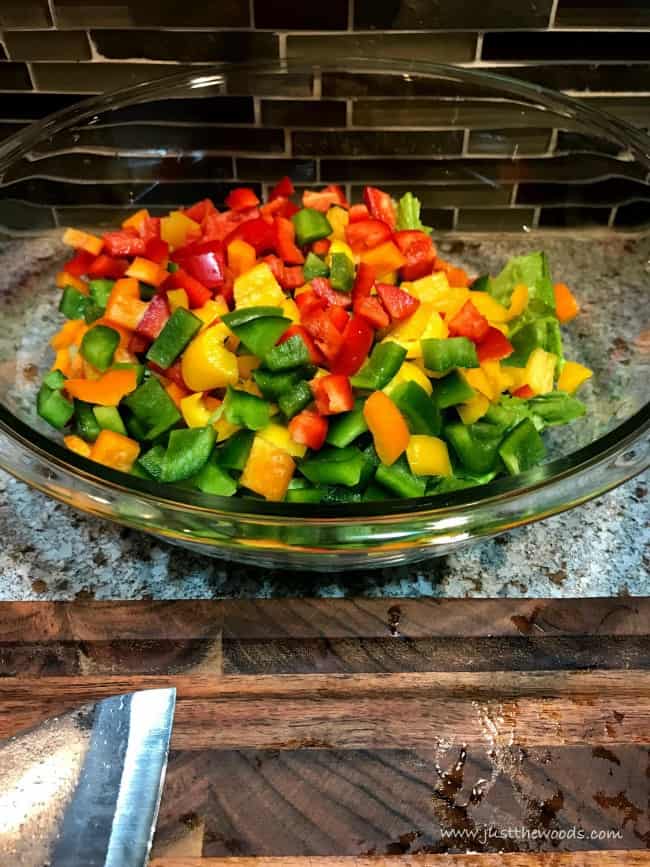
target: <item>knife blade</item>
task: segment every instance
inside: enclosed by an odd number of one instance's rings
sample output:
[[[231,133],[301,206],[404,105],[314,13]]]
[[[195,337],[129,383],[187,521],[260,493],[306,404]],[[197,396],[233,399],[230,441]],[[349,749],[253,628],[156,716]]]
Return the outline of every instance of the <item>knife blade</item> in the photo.
[[[146,867],[157,818],[167,762],[175,705],[175,688],[145,690],[104,699],[49,720],[31,730],[0,743],[0,867]]]

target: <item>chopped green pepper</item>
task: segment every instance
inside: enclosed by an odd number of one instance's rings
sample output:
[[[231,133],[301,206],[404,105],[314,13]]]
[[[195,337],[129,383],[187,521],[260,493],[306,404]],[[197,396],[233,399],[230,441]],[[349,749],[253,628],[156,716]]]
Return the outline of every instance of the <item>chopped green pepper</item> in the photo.
[[[143,467],[147,473],[157,481],[160,481],[162,477],[162,467],[166,449],[165,445],[157,444],[139,457],[137,463]]]
[[[454,370],[446,376],[436,382],[433,395],[435,402],[440,409],[444,409],[468,401],[476,395],[476,391],[472,388],[464,377],[458,371]]]
[[[65,398],[60,389],[53,389],[44,384],[40,388],[37,397],[37,411],[40,416],[51,425],[60,430],[64,428],[74,414],[74,406],[72,402]]]
[[[80,347],[80,353],[86,361],[98,370],[105,371],[110,367],[116,349],[119,344],[120,336],[116,330],[104,325],[97,325],[87,331],[83,336]]]
[[[268,402],[257,396],[244,391],[234,389],[228,386],[223,405],[223,412],[228,422],[245,427],[251,430],[260,430],[270,423],[270,407]]]
[[[127,430],[116,406],[94,406],[93,413],[100,428],[112,431],[127,436]]]
[[[159,335],[147,352],[146,358],[163,369],[170,367],[204,323],[189,311],[179,306],[172,314]]]
[[[99,306],[95,301],[88,297],[84,313],[85,322],[90,325],[102,316],[105,310]]]
[[[52,389],[61,389],[65,385],[66,377],[59,369],[53,369],[43,379],[43,384]]]
[[[171,398],[163,388],[158,379],[152,376],[124,399],[124,403],[142,425],[145,431],[145,439],[153,440],[174,425],[181,419],[181,415]]]
[[[309,252],[306,258],[303,268],[303,273],[305,281],[307,282],[317,277],[327,277],[329,274],[329,269],[326,263],[318,256],[312,252]]]
[[[316,209],[308,208],[303,208],[294,214],[291,218],[294,225],[298,244],[302,246],[327,237],[331,234],[333,230],[331,225],[324,214]]]
[[[543,420],[545,426],[551,426],[568,423],[586,414],[586,405],[573,396],[561,391],[555,391],[550,393],[536,396],[528,401],[528,405],[533,413]]]
[[[310,487],[308,488],[288,490],[285,496],[285,501],[291,503],[319,503],[323,501],[325,493],[325,489],[318,487]]]
[[[225,443],[222,447],[217,450],[215,459],[221,467],[238,471],[243,471],[251,449],[255,434],[251,431],[247,430],[240,430],[233,434]]]
[[[461,422],[455,422],[447,425],[444,432],[446,439],[450,442],[462,465],[471,473],[482,474],[491,472],[497,468],[499,447],[503,434],[500,429],[491,424],[479,422],[469,425],[465,425]]]
[[[74,400],[74,429],[76,434],[88,442],[94,442],[99,435],[101,428],[94,414],[92,405],[79,400]]]
[[[125,424],[129,434],[129,436],[139,441],[143,441],[147,439],[147,429],[143,423],[134,415],[131,413],[127,413],[125,420]]]
[[[281,316],[275,316],[263,315],[238,325],[231,325],[226,321],[227,317],[222,318],[248,351],[259,358],[264,358],[274,347],[279,338],[291,324],[291,320]]]
[[[369,390],[377,390],[383,388],[395,376],[406,356],[407,349],[393,341],[385,341],[376,345],[369,358],[358,373],[350,378],[352,386]]]
[[[275,306],[251,306],[232,311],[221,316],[222,321],[232,330],[257,319],[271,317],[282,317],[282,308]]]
[[[217,453],[213,452],[211,456],[197,475],[194,480],[195,486],[204,493],[222,496],[231,496],[237,491],[237,484],[233,479],[217,462]]]
[[[105,309],[115,281],[109,279],[97,278],[89,281],[89,288],[90,296],[97,306],[103,310]]]
[[[366,461],[361,451],[355,447],[349,446],[341,449],[335,448],[324,449],[314,456],[302,462],[299,469],[308,480],[317,485],[340,484],[349,487],[355,486],[359,483]]]
[[[264,365],[272,371],[280,371],[302,366],[308,364],[311,359],[309,350],[301,336],[296,334],[284,342],[273,347],[266,355],[264,359]]]
[[[397,386],[391,393],[390,397],[406,419],[411,433],[438,436],[441,429],[441,416],[439,407],[436,403],[416,381],[407,381]]]
[[[331,257],[330,272],[330,280],[332,288],[338,291],[347,292],[351,291],[354,283],[355,275],[354,263],[350,259],[345,253],[333,253]]]
[[[509,473],[513,475],[523,472],[539,463],[544,457],[546,453],[545,447],[540,435],[530,419],[525,419],[508,433],[499,448],[499,454]]]
[[[457,368],[473,368],[480,367],[474,343],[465,337],[442,338],[433,338],[421,340],[421,345],[425,367],[432,371],[443,372]]]
[[[363,412],[365,400],[357,399],[353,409],[347,412],[332,417],[329,425],[326,442],[335,447],[342,448],[349,445],[359,436],[367,431],[368,427]]]
[[[302,381],[313,375],[315,368],[311,367],[305,367],[286,371],[273,372],[260,367],[253,372],[253,378],[263,394],[267,399],[274,400],[291,391]]]
[[[212,425],[199,428],[177,429],[172,431],[169,437],[169,441],[163,458],[161,472],[161,482],[176,482],[188,479],[198,473],[206,463],[212,451],[217,436]]]
[[[294,388],[281,395],[278,399],[278,404],[282,412],[287,418],[291,418],[307,406],[313,399],[313,395],[310,387],[308,383],[304,381],[300,381]]]
[[[419,497],[424,495],[426,487],[426,482],[424,478],[415,476],[410,470],[406,458],[402,455],[397,461],[390,466],[380,464],[376,473],[376,481],[400,497]]]
[[[67,286],[63,291],[59,306],[59,310],[67,319],[83,319],[89,301],[89,297],[83,294],[73,287]]]

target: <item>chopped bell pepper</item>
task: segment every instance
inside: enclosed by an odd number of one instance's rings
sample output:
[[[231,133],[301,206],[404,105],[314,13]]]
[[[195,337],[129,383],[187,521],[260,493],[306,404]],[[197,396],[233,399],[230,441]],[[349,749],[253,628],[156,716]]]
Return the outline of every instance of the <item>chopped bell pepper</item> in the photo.
[[[557,317],[562,324],[565,324],[573,319],[579,313],[580,308],[576,299],[566,284],[562,283],[556,283],[553,288],[555,299],[555,309]]]
[[[261,202],[252,188],[240,187],[230,191],[225,201],[226,205],[233,210],[242,210],[255,207]]]
[[[294,458],[302,458],[305,454],[308,446],[301,441],[293,438],[291,426],[287,427],[273,422],[266,427],[258,431],[257,435],[268,442],[285,451]]]
[[[200,320],[189,311],[178,307],[173,313],[146,354],[146,358],[164,369],[169,368],[200,329],[202,324]]]
[[[374,391],[367,400],[364,406],[364,417],[372,435],[376,451],[382,463],[388,466],[395,462],[407,447],[410,435],[406,420],[395,404],[387,395],[380,391]]]
[[[403,280],[416,280],[431,273],[435,262],[436,249],[430,236],[423,231],[404,230],[397,232],[394,236],[394,240],[406,261],[401,270]]]
[[[372,218],[383,221],[389,227],[391,231],[395,231],[397,220],[396,209],[395,204],[389,194],[375,187],[365,186],[363,193],[364,202]]]
[[[67,286],[64,290],[59,305],[59,311],[67,318],[71,320],[79,320],[84,318],[89,302],[89,297],[71,286]]]
[[[44,382],[40,388],[37,397],[37,411],[40,417],[59,430],[63,429],[71,419],[74,413],[74,404],[65,397],[60,388],[51,388]]]
[[[88,330],[83,337],[80,348],[81,355],[95,368],[103,372],[107,370],[111,365],[115,351],[120,341],[120,335],[114,329],[101,325],[97,325]]]
[[[137,389],[137,378],[135,370],[114,370],[108,370],[96,380],[82,379],[67,379],[65,386],[66,392],[72,397],[91,404],[106,406],[117,406],[123,398]]]
[[[255,266],[256,262],[256,252],[254,247],[240,239],[235,239],[227,246],[227,255],[228,265],[232,272],[237,277],[245,273]]]
[[[331,374],[313,379],[310,384],[318,412],[322,415],[332,415],[349,411],[355,405],[349,378],[340,374]]]
[[[267,426],[270,421],[270,407],[268,402],[257,396],[241,390],[237,390],[228,385],[223,407],[224,415],[228,422],[245,427],[251,430],[259,430]]]
[[[363,318],[375,329],[385,329],[389,324],[390,318],[378,296],[368,296],[354,301],[354,311],[356,315]]]
[[[273,188],[270,192],[269,199],[271,201],[279,197],[284,198],[288,198],[295,193],[295,189],[291,180],[288,176],[284,176]]]
[[[441,418],[440,409],[438,405],[416,381],[408,381],[397,386],[390,394],[390,398],[400,411],[405,419],[412,434],[424,434],[436,437],[441,431]]]
[[[239,377],[239,371],[236,356],[224,346],[224,340],[227,334],[223,325],[218,324],[212,326],[201,332],[189,343],[182,356],[181,365],[183,379],[190,390],[195,391],[207,391],[217,388],[222,388],[236,383]]]
[[[346,487],[352,487],[359,484],[366,462],[362,453],[357,447],[349,446],[345,448],[326,448],[321,450],[318,455],[309,458],[300,464],[300,472],[315,485],[342,485]]]
[[[172,250],[187,244],[188,238],[200,236],[201,230],[201,226],[181,211],[173,211],[168,216],[161,218],[160,231],[161,239],[167,242]]]
[[[313,398],[312,390],[307,382],[303,380],[297,383],[294,388],[281,394],[277,400],[280,409],[286,418],[290,419],[303,410],[312,402]]]
[[[467,300],[459,312],[448,322],[449,334],[453,337],[465,337],[475,343],[479,344],[488,334],[490,327],[488,320],[477,310],[471,300]]]
[[[305,260],[302,253],[295,243],[296,231],[294,223],[290,220],[280,216],[274,217],[274,226],[276,241],[275,245],[278,255],[284,263],[291,265],[302,265]]]
[[[532,351],[528,359],[525,370],[525,383],[528,384],[535,395],[541,395],[553,391],[554,376],[557,360],[556,356],[538,347]]]
[[[401,456],[398,460],[389,466],[382,463],[377,469],[375,480],[398,497],[419,497],[425,495],[426,481],[413,475],[405,458]]]
[[[452,337],[444,339],[426,339],[421,341],[423,361],[427,369],[438,372],[443,372],[458,368],[473,368],[480,367],[474,344],[466,337]]]
[[[76,249],[80,249],[95,256],[99,255],[104,245],[104,240],[89,233],[68,227],[65,232],[62,239],[63,243]]]
[[[253,442],[255,436],[255,432],[243,429],[235,432],[227,439],[224,445],[217,450],[215,457],[218,465],[224,468],[241,472],[245,467]]]
[[[127,437],[127,431],[118,409],[114,406],[95,406],[92,411],[101,430],[109,430]]]
[[[234,285],[234,296],[236,308],[262,306],[274,306],[281,305],[285,298],[284,294],[267,263],[263,262],[236,278]]]
[[[172,427],[181,419],[181,414],[156,377],[151,377],[125,398],[125,405],[141,423],[144,439],[153,440]]]
[[[295,463],[287,452],[271,444],[257,434],[254,439],[243,471],[239,481],[241,485],[271,501],[279,501],[283,499],[295,469]]]
[[[291,219],[295,228],[297,242],[302,246],[328,237],[332,232],[332,228],[324,213],[313,208],[303,208],[293,215]]]
[[[181,307],[187,310],[189,309],[189,301],[187,293],[185,289],[174,289],[166,292],[167,300],[172,313],[178,308]]]
[[[405,320],[414,314],[420,305],[420,300],[399,288],[390,284],[382,283],[376,283],[376,290],[393,322]]]
[[[406,349],[395,342],[385,341],[375,346],[367,362],[356,375],[351,378],[352,385],[358,388],[373,390],[377,390],[386,386],[399,370],[406,356]]]
[[[319,257],[310,251],[306,258],[303,271],[305,280],[310,281],[317,277],[328,277],[329,273],[329,269],[326,263]]]
[[[477,355],[480,363],[488,361],[498,361],[508,357],[513,353],[513,346],[500,330],[490,326],[479,344],[477,348]]]
[[[216,453],[213,453],[193,480],[197,488],[204,493],[220,496],[233,496],[237,490],[237,484],[233,478],[217,463],[217,458]]]
[[[536,465],[544,458],[546,451],[540,435],[529,418],[525,418],[511,431],[507,434],[499,448],[499,454],[509,473],[514,476]]]
[[[346,208],[348,204],[342,189],[336,185],[330,185],[319,191],[305,190],[302,197],[302,201],[304,208],[310,208],[324,213],[331,209],[333,205],[339,205]]]
[[[241,341],[247,350],[259,358],[264,359],[273,348],[279,338],[291,324],[290,320],[281,316],[281,309],[273,307],[249,307],[222,316],[222,320]]]
[[[316,277],[311,280],[312,289],[315,295],[328,305],[333,305],[345,308],[352,306],[352,299],[350,295],[347,291],[337,291],[328,277]]]
[[[353,287],[355,275],[354,264],[345,253],[335,252],[331,254],[330,265],[330,281],[333,289],[340,292],[349,293]]]
[[[97,439],[92,446],[90,454],[90,459],[109,467],[126,473],[130,472],[140,452],[140,446],[135,440],[110,430],[104,429],[100,433]]]
[[[154,341],[158,337],[170,316],[170,312],[169,305],[164,295],[155,295],[147,304],[141,318],[136,327],[136,333],[150,342]]]
[[[390,241],[385,242],[371,249],[361,252],[361,261],[374,267],[379,278],[388,273],[400,269],[406,264],[406,260],[394,242]]]
[[[368,431],[368,426],[363,412],[365,401],[361,400],[356,400],[353,408],[349,411],[339,415],[330,420],[329,429],[327,433],[327,441],[330,445],[342,448],[349,445],[362,434]]]
[[[498,452],[502,437],[502,430],[494,425],[480,421],[470,425],[466,425],[461,422],[455,422],[447,425],[444,432],[446,440],[451,444],[461,463],[468,472],[480,474],[492,472],[496,467],[498,459]]]
[[[126,276],[148,284],[157,287],[169,276],[169,272],[159,264],[145,258],[136,257],[129,267],[126,272]]]
[[[199,428],[172,430],[162,462],[161,471],[161,482],[177,482],[190,478],[200,471],[208,460],[215,443],[215,432],[211,425]]]
[[[304,340],[300,334],[294,334],[286,340],[275,345],[266,355],[264,359],[264,363],[267,368],[272,371],[282,371],[302,366],[309,363],[311,360],[310,352]]]
[[[359,371],[367,357],[373,342],[373,330],[364,318],[355,314],[346,323],[342,338],[342,345],[339,351],[331,362],[330,367],[333,373],[351,376]]]
[[[147,302],[140,300],[140,292],[138,282],[135,278],[125,277],[116,281],[107,300],[104,317],[114,324],[133,331],[137,328],[147,309]]]
[[[145,241],[133,230],[127,230],[107,232],[103,236],[104,247],[108,255],[112,257],[139,256],[144,255],[146,247]]]
[[[444,409],[458,404],[465,403],[475,397],[476,392],[461,373],[457,370],[454,370],[448,374],[437,382],[434,391],[435,402],[440,409]]]
[[[90,279],[88,284],[90,297],[102,310],[105,310],[113,288],[115,281],[110,279],[98,278]]]
[[[420,476],[426,476],[430,475],[448,477],[453,476],[447,445],[445,441],[435,436],[421,435],[412,435],[406,452],[408,464],[413,474]]]
[[[68,435],[63,438],[65,446],[70,450],[83,457],[89,458],[91,454],[91,445],[80,437],[75,435]]]
[[[587,380],[593,376],[593,371],[586,367],[576,362],[570,361],[566,361],[558,380],[558,389],[566,392],[572,394]]]
[[[208,290],[213,290],[221,287],[225,280],[225,259],[221,242],[213,240],[192,243],[176,250],[172,255],[173,261],[179,265],[180,269],[199,283]],[[205,299],[200,302],[204,303]]]
[[[460,417],[464,424],[468,425],[477,421],[487,413],[490,407],[490,401],[485,395],[478,393],[467,401],[456,406],[457,410]]]
[[[65,271],[61,271],[56,274],[55,282],[57,287],[63,289],[67,287],[71,287],[77,290],[81,294],[88,295],[88,284],[83,280]]]
[[[76,435],[88,442],[94,442],[99,434],[101,429],[93,411],[93,406],[80,400],[74,400],[74,427]]]
[[[354,222],[352,220],[345,229],[345,238],[350,247],[355,254],[363,254],[388,242],[391,236],[391,229],[385,222],[375,219],[367,219]],[[392,270],[388,267],[385,271]],[[405,260],[400,264],[405,264]]]

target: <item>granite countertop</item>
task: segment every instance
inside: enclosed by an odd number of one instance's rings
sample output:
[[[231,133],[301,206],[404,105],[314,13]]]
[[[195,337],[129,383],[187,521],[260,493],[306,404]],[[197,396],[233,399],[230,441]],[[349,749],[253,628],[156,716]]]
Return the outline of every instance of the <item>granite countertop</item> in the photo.
[[[649,474],[645,474],[581,507],[441,558],[433,558],[413,565],[375,570],[318,573],[296,572],[243,566],[194,554],[146,535],[83,515],[0,472],[0,600],[72,600],[80,596],[108,599],[305,596],[505,596],[522,597],[647,595],[650,585]],[[650,239],[636,250],[636,256],[624,255],[621,240],[602,245],[545,238],[543,242],[558,273],[572,284],[588,272],[596,291],[610,292],[614,285],[624,294],[626,282],[639,286],[639,268],[650,262]],[[531,239],[513,242],[476,244],[463,258],[474,272],[496,272],[505,258],[531,245]],[[9,261],[13,280],[20,278],[37,251],[48,262],[56,251],[51,237],[17,256],[13,247]],[[602,354],[603,335],[593,332],[590,343]],[[621,331],[632,317],[621,312]],[[627,369],[615,360],[615,374]],[[624,302],[634,296],[620,294]]]

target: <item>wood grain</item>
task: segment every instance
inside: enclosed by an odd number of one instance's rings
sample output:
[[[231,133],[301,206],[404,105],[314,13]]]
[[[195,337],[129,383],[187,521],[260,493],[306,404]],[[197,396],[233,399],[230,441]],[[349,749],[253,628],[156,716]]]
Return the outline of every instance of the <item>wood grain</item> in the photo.
[[[431,855],[359,857],[317,857],[303,858],[281,857],[248,858],[154,858],[149,867],[623,867],[648,867],[650,863],[650,853],[628,851],[615,853],[600,851],[577,853],[553,853],[537,854],[525,853],[482,855]]]

